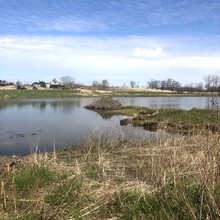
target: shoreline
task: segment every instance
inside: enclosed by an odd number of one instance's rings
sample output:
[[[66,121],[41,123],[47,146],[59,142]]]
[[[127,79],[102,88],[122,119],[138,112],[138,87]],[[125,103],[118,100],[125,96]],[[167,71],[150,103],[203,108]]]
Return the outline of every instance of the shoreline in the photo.
[[[220,208],[218,202],[220,197],[219,166],[219,134],[201,134],[183,137],[172,137],[161,140],[147,141],[118,141],[112,138],[104,142],[96,136],[90,138],[87,143],[79,148],[70,148],[42,154],[34,154],[20,158],[20,162],[11,169],[0,170],[0,175],[4,189],[1,186],[0,213],[4,220],[17,218],[22,219],[103,219],[150,219],[154,220],[171,216],[176,219],[180,219],[182,215],[187,219],[199,218],[202,214],[204,218],[218,219]]]
[[[215,92],[211,93],[209,92],[205,92],[197,93],[199,92],[191,93],[182,93],[180,94],[176,92],[156,90],[140,89],[119,89],[97,90],[80,89],[66,90],[55,90],[57,89],[51,90],[35,90],[31,89],[23,90],[14,90],[0,89],[0,99],[3,100],[11,99],[28,98],[57,98],[80,97],[100,97],[104,96],[121,97],[199,97],[203,96],[206,97],[219,96],[219,93]]]

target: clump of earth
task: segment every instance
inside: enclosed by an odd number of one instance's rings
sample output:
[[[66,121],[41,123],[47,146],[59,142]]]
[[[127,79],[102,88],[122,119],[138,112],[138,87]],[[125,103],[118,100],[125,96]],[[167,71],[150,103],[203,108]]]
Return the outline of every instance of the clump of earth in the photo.
[[[104,97],[102,98],[100,99],[102,100],[99,100],[90,104],[85,106],[86,109],[97,110],[119,110],[124,108],[124,107],[119,101],[115,100],[114,100],[110,97]]]

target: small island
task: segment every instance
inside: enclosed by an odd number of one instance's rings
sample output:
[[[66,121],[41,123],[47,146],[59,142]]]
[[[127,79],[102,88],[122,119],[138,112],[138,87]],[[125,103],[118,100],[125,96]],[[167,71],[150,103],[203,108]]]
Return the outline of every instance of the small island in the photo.
[[[171,133],[188,134],[194,134],[202,131],[200,130],[215,132],[220,132],[220,111],[217,109],[198,109],[194,108],[190,110],[174,109],[167,108],[155,109],[150,109],[146,107],[136,106],[123,106],[118,100],[114,100],[110,97],[104,97],[99,100],[95,102],[85,106],[86,109],[90,109],[95,111],[102,115],[107,115],[109,119],[109,117],[115,115],[124,115],[130,117],[120,120],[120,125],[125,126],[129,124],[142,127],[146,130],[155,131],[160,129],[165,130]]]

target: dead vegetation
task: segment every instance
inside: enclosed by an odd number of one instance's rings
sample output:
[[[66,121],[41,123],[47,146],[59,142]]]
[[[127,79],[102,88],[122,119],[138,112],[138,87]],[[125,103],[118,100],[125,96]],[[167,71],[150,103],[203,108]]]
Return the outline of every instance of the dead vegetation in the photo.
[[[70,148],[47,154],[33,154],[25,158],[21,158],[21,162],[11,170],[6,168],[1,171],[1,178],[0,213],[3,219],[159,219],[159,214],[162,219],[197,219],[220,219],[220,208],[219,204],[220,194],[220,138],[219,134],[207,133],[202,133],[191,136],[172,136],[168,138],[159,138],[155,140],[127,141],[117,132],[104,138],[101,132],[96,132],[88,137],[85,145],[77,148]]]
[[[102,97],[101,99],[97,101],[85,106],[86,109],[97,110],[118,110],[123,109],[123,105],[119,102],[120,101],[114,100],[110,97]]]

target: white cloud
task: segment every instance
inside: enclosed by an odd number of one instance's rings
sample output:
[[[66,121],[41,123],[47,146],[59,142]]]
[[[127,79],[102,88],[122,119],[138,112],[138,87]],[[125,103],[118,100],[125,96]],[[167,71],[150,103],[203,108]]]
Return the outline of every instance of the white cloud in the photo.
[[[1,70],[0,74],[5,73],[0,78],[9,77],[10,81],[22,78],[26,81],[32,82],[41,79],[49,82],[52,78],[59,78],[64,75],[72,75],[77,81],[86,83],[93,80],[101,80],[103,77],[109,80],[112,84],[117,85],[130,80],[134,80],[145,83],[151,78],[155,78],[162,79],[172,77],[177,80],[183,77],[179,75],[184,73],[184,77],[189,79],[195,73],[194,78],[200,78],[204,73],[204,69],[208,74],[217,73],[220,69],[220,54],[213,56],[204,53],[194,55],[186,51],[176,54],[170,45],[158,39],[141,37],[113,38],[79,37],[28,37],[4,36],[0,38],[0,62]],[[162,50],[166,47],[166,53]]]
[[[166,59],[159,61],[160,65],[165,66],[169,68],[174,67],[178,67],[184,69],[202,69],[219,70],[220,68],[220,56],[209,56],[211,57],[203,56],[187,56],[189,57],[181,56],[177,57],[174,57]]]
[[[151,59],[156,58],[160,58],[165,56],[166,55],[163,51],[162,48],[150,49],[145,48],[141,48],[137,47],[136,49],[135,47],[135,55],[136,57],[140,57],[148,59],[149,58]]]
[[[50,50],[51,48],[51,46],[47,43],[37,41],[39,40],[30,39],[16,38],[12,38],[6,37],[8,38],[0,38],[0,49],[2,48],[6,49],[21,50],[27,50],[31,51],[40,50],[38,51]]]

